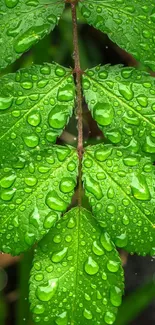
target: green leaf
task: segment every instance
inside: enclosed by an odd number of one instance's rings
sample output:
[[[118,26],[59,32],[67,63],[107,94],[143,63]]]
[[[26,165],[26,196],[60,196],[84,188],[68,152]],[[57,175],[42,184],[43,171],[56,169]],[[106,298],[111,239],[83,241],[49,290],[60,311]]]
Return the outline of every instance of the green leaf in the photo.
[[[86,148],[83,163],[83,175],[84,185],[93,213],[100,222],[102,227],[107,231],[116,245],[116,246],[125,248],[127,251],[145,255],[149,253],[154,256],[155,248],[155,219],[154,215],[155,207],[155,196],[154,185],[155,174],[154,167],[151,163],[151,158],[142,156],[137,154],[132,154],[125,149],[108,145],[100,144],[98,145]]]
[[[0,146],[1,156],[0,161],[5,161],[12,155],[18,155],[22,150],[22,153],[32,150],[31,151],[42,149],[51,145],[62,132],[69,119],[72,114],[74,104],[75,88],[73,78],[71,74],[71,70],[62,67],[56,64],[45,64],[41,66],[37,65],[27,69],[23,69],[14,74],[10,74],[5,76],[0,79],[0,123],[1,127],[0,132]]]
[[[100,128],[109,140],[115,144],[121,144],[136,153],[141,149],[143,152],[151,154],[155,153],[155,79],[145,72],[139,71],[133,68],[124,68],[120,66],[110,66],[109,65],[102,67],[97,67],[86,71],[83,77],[83,86],[85,98],[93,117],[97,122]]]
[[[0,65],[0,69],[5,68],[9,64],[13,62],[29,49],[53,29],[58,22],[64,8],[64,2],[55,0],[50,0],[50,2],[45,0],[24,1],[18,0],[1,0],[0,5],[0,40],[1,48]]]
[[[56,221],[67,208],[70,203],[76,183],[78,160],[76,150],[70,147],[52,146],[51,149],[46,149],[43,151],[37,151],[33,153],[22,154],[6,163],[0,171],[1,176],[0,181],[0,251],[17,255],[21,252],[26,250],[43,237],[55,223]]]
[[[43,324],[51,325],[54,324],[60,325],[75,324],[94,324],[98,325],[103,324],[113,324],[116,316],[117,308],[121,303],[121,299],[123,288],[123,272],[120,259],[116,250],[107,233],[104,233],[90,213],[86,210],[82,208],[74,208],[66,214],[38,245],[35,256],[30,281],[30,293],[31,309],[33,313],[34,320]]]
[[[130,0],[130,4],[128,0],[87,0],[79,2],[80,9],[83,16],[89,24],[100,30],[105,33],[108,34],[109,38],[122,48],[133,55],[138,61],[143,62],[147,66],[153,70],[155,69],[155,57],[154,53],[155,49],[155,5],[154,0],[150,0],[146,4],[146,0]]]

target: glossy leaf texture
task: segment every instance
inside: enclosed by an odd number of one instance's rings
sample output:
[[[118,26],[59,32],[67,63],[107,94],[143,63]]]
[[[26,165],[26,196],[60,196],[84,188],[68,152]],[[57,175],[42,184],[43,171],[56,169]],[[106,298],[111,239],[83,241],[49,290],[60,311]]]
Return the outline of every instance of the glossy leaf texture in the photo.
[[[154,52],[155,48],[155,5],[154,0],[131,0],[129,4],[128,0],[86,0],[78,2],[83,16],[89,24],[100,30],[108,35],[110,39],[123,49],[130,53],[139,61],[143,63],[148,67],[153,70],[155,70],[155,56]]]
[[[83,77],[83,88],[86,101],[94,119],[97,121],[98,125],[108,139],[115,144],[121,144],[130,150],[136,153],[141,150],[146,154],[155,154],[155,79],[145,72],[139,71],[133,68],[125,68],[121,66],[111,66],[107,65],[103,67],[99,66],[86,71]]]
[[[2,166],[0,170],[1,177],[0,178],[0,251],[17,255],[21,252],[26,250],[43,237],[66,210],[70,203],[73,195],[78,169],[78,160],[76,151],[71,147],[56,146],[56,145],[42,151],[37,150],[32,153],[22,154],[17,157],[13,157]]]
[[[103,231],[91,214],[83,208],[74,208],[68,212],[64,216],[39,244],[36,250],[30,281],[30,301],[34,319],[37,323],[50,325],[89,324],[102,325],[112,324],[115,320],[117,308],[121,303],[121,298],[123,290],[123,272],[120,259],[114,245],[111,241],[109,235]]]
[[[64,9],[64,1],[52,0],[48,1],[44,0],[30,0],[26,1],[16,0],[0,0],[0,42],[1,48],[0,65],[0,69],[5,68],[9,64],[13,62],[29,49],[53,29],[58,22],[61,15]]]
[[[0,160],[5,161],[12,155],[18,155],[18,153],[36,149],[41,149],[50,146],[62,132],[72,113],[74,105],[75,87],[71,71],[56,64],[45,64],[41,66],[37,65],[29,68],[20,70],[13,74],[6,75],[0,79],[0,123],[1,127],[0,132],[0,146],[1,156]]]
[[[92,147],[87,147],[85,151],[83,163],[83,178],[85,190],[92,208],[93,213],[100,222],[102,227],[107,231],[116,245],[130,252],[134,252],[143,255],[149,254],[154,255],[155,251],[155,193],[154,189],[155,175],[155,169],[151,162],[151,158],[142,156],[138,154],[134,154],[121,147],[114,147],[111,145],[100,144]]]

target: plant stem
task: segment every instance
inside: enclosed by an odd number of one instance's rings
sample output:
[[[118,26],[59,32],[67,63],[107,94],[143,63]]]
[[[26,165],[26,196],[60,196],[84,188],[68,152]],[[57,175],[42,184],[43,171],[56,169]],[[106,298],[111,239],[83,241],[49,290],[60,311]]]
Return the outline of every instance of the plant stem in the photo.
[[[78,129],[78,143],[77,147],[79,159],[79,188],[78,203],[80,207],[82,199],[82,197],[81,199],[82,193],[82,166],[83,146],[83,132],[82,113],[82,94],[81,79],[82,69],[81,71],[80,60],[79,52],[78,37],[77,20],[77,16],[76,9],[77,1],[71,3],[72,18],[73,28],[73,39],[74,55],[73,53],[74,59],[74,64],[75,64],[74,68],[74,72],[76,76],[76,82],[77,102],[77,109]]]

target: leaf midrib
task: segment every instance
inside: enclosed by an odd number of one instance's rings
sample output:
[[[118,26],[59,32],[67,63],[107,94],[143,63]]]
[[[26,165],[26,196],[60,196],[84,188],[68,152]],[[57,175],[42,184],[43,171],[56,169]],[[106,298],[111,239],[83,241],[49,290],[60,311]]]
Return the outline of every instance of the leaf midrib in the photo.
[[[71,72],[70,72],[63,78],[51,89],[38,101],[37,102],[37,103],[28,110],[27,110],[25,114],[22,115],[20,119],[18,119],[14,125],[13,125],[5,132],[4,133],[0,138],[1,141],[10,131],[14,130],[14,129],[18,123],[19,123],[34,109],[43,101],[44,101],[46,97],[50,95],[56,87],[57,88],[60,84],[61,86],[61,83],[71,75]]]
[[[150,121],[137,111],[131,106],[127,104],[128,103],[121,98],[123,97],[116,97],[118,96],[113,93],[113,92],[108,89],[102,84],[98,81],[93,78],[91,78],[85,71],[85,74],[88,78],[90,81],[94,82],[94,84],[98,85],[100,88],[105,90],[105,92],[107,92],[108,96],[110,93],[110,97],[112,97],[119,101],[121,105],[124,105],[129,110],[133,111],[140,119],[145,121],[146,122],[151,125],[151,127],[155,128],[155,125],[152,123]],[[111,102],[110,104],[112,105]]]
[[[94,160],[96,164],[98,164],[101,169],[103,169],[103,170],[112,181],[114,183],[118,186],[123,193],[129,200],[140,212],[144,217],[151,225],[151,226],[154,230],[155,226],[155,224],[153,224],[151,220],[150,221],[141,209],[140,209],[132,199],[123,189],[117,181],[115,180],[114,179],[103,167],[99,162],[95,160],[93,155],[87,151],[87,153],[92,159],[93,160]]]

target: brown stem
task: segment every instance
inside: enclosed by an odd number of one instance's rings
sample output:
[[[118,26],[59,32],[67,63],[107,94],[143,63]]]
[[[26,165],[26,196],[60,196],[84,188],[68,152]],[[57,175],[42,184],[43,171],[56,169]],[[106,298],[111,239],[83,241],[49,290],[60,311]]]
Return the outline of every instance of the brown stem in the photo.
[[[75,64],[74,68],[74,72],[76,75],[76,81],[77,101],[77,109],[78,129],[78,143],[77,147],[79,159],[79,191],[78,204],[81,205],[82,184],[82,166],[83,146],[83,132],[82,113],[82,96],[81,79],[82,69],[81,71],[80,62],[79,52],[78,39],[77,20],[76,7],[77,1],[71,3],[72,18],[73,28],[73,37],[74,55],[73,53],[74,59],[74,64]]]

